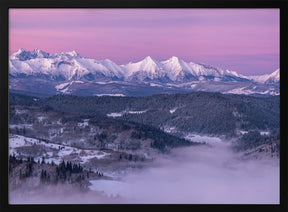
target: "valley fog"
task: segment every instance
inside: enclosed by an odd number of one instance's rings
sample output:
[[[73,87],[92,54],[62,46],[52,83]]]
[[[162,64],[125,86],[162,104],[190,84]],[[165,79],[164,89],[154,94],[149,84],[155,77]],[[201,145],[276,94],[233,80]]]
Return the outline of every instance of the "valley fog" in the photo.
[[[11,203],[25,203],[42,204],[52,203],[61,204],[65,203],[74,204],[122,203],[135,204],[146,204],[153,203],[167,204],[171,203],[180,204],[279,204],[279,162],[277,159],[247,160],[240,159],[240,154],[234,152],[230,149],[230,145],[224,142],[218,143],[211,146],[196,146],[173,149],[169,154],[159,156],[149,168],[139,169],[132,169],[124,173],[119,181],[113,180],[97,180],[91,181],[90,191],[84,194],[73,192],[49,195],[42,194],[28,197],[23,197],[11,196]]]
[[[104,185],[96,182],[94,188],[98,186],[110,195],[117,194],[124,197],[126,203],[164,203],[207,204],[279,204],[279,167],[276,161],[266,160],[256,161],[240,160],[237,154],[232,152],[226,145],[218,145],[211,147],[202,146],[200,147],[191,147],[181,148],[173,150],[172,155],[158,159],[154,167],[136,172],[130,172],[125,176],[123,185],[118,185],[114,183]]]

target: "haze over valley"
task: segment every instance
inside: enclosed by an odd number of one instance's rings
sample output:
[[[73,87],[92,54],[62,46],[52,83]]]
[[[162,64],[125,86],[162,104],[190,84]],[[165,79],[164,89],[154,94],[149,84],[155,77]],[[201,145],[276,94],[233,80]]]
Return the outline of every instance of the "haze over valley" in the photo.
[[[102,203],[169,203],[208,204],[214,203],[259,204],[277,204],[279,200],[279,147],[280,143],[279,122],[279,96],[260,97],[203,92],[195,92],[184,94],[162,94],[144,97],[83,96],[61,95],[46,97],[28,96],[10,92],[9,99],[9,171],[10,202],[14,204],[40,203],[67,203],[71,204]],[[67,190],[75,190],[72,196]]]

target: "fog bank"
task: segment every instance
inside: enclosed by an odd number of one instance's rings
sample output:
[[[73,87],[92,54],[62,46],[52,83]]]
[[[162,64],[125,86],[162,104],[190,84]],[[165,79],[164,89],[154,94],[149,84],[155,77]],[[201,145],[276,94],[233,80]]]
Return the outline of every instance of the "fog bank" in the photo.
[[[119,195],[124,197],[126,203],[176,203],[199,204],[279,204],[279,164],[274,160],[266,160],[256,161],[240,160],[237,154],[230,151],[226,145],[221,145],[212,147],[192,147],[180,148],[173,151],[171,155],[158,159],[154,167],[138,171],[133,171],[127,174],[123,179],[123,183],[112,181],[104,183],[95,181],[92,189],[103,190],[108,195],[112,196]]]
[[[170,154],[159,157],[150,168],[140,169],[132,169],[122,176],[122,181],[117,181],[97,180],[91,181],[93,185],[90,187],[93,191],[82,193],[75,191],[65,192],[61,189],[48,192],[41,192],[36,195],[23,195],[21,196],[16,193],[9,196],[12,204],[76,204],[122,203],[137,204],[153,203],[168,204],[168,203],[183,204],[279,204],[279,161],[274,159],[260,160],[241,160],[238,155],[230,150],[228,144],[219,144],[211,147],[207,146],[196,146],[174,149]]]

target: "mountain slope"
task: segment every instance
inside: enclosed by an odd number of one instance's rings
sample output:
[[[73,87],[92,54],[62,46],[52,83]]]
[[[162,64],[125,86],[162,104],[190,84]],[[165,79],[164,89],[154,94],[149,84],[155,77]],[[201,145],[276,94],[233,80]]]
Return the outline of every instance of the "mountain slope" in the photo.
[[[65,80],[77,80],[81,79],[94,80],[101,79],[101,75],[109,79],[123,79],[126,81],[137,81],[161,79],[169,80],[172,82],[185,82],[193,80],[206,79],[211,79],[217,81],[244,81],[249,79],[234,72],[229,71],[202,64],[192,63],[193,62],[188,63],[174,56],[167,60],[158,62],[149,56],[138,62],[124,65],[118,65],[108,59],[101,61],[82,57],[75,51],[64,53],[59,53],[52,55],[43,51],[36,49],[32,51],[26,51],[25,49],[21,49],[10,56],[10,75],[16,77],[16,76],[27,75],[38,76],[41,74],[46,75],[50,78],[61,78]]]
[[[224,135],[231,135],[236,134],[240,131],[255,130],[269,130],[279,128],[279,119],[280,115],[279,106],[279,96],[265,97],[253,97],[249,96],[202,92],[192,92],[194,93],[183,94],[157,95],[146,97],[110,97],[106,96],[98,97],[81,97],[66,95],[58,95],[47,98],[43,98],[35,102],[31,97],[27,104],[30,105],[39,104],[46,108],[49,108],[57,111],[83,115],[107,117],[152,126],[167,131],[173,129],[177,131]],[[21,95],[16,95],[11,93],[11,100],[10,105],[22,101]]]
[[[44,79],[61,80],[65,81],[83,79],[90,80],[101,79],[110,78],[108,79],[118,78],[122,76],[121,71],[116,64],[111,61],[107,60],[103,61],[99,61],[92,59],[84,58],[74,51],[65,53],[58,53],[54,55],[51,55],[38,50],[34,50],[31,52],[22,49],[10,56],[9,65],[9,75],[12,77],[21,77],[30,76],[44,78]],[[41,56],[45,54],[45,57]]]
[[[10,89],[16,91],[30,93],[36,90],[40,95],[61,93],[81,95],[96,95],[111,94],[132,95],[136,96],[141,95],[147,91],[147,95],[162,93],[168,93],[198,91],[214,91],[226,93],[258,94],[271,95],[275,95],[279,94],[279,69],[269,75],[255,76],[246,76],[239,74],[234,71],[224,70],[209,65],[191,62],[187,63],[181,59],[174,56],[167,60],[163,61],[157,61],[149,56],[138,62],[119,65],[108,59],[100,61],[93,59],[83,57],[74,51],[63,53],[57,53],[53,55],[37,49],[30,51],[21,49],[10,56],[9,63]],[[106,87],[103,91],[102,87]]]
[[[279,83],[280,81],[280,69],[277,69],[277,70],[271,73],[272,74],[268,74],[257,76],[249,76],[248,78],[253,80],[253,81],[262,83],[267,84]]]

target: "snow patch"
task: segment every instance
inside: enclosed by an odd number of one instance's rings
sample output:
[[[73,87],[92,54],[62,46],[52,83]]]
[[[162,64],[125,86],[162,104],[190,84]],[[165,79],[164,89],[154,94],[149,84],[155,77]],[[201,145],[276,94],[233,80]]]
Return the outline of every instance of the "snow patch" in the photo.
[[[37,121],[41,122],[45,119],[47,118],[43,116],[40,116],[36,118],[39,120]]]
[[[9,124],[9,128],[13,129],[20,128],[18,129],[22,128],[25,128],[32,129],[32,124]]]
[[[80,127],[84,127],[89,126],[89,119],[84,119],[83,122],[78,123],[79,128]]]
[[[269,135],[271,133],[268,131],[260,131],[260,134],[263,135]]]
[[[55,87],[57,90],[61,90],[68,86],[69,84],[70,86],[70,82],[66,83],[63,83],[55,86]]]
[[[260,91],[250,90],[250,89],[246,87],[242,87],[240,88],[236,88],[229,91],[223,92],[225,94],[243,94],[247,95],[254,94],[260,94],[264,95],[266,94],[275,95],[279,95],[280,93],[273,91],[269,89],[264,91]]]
[[[26,113],[26,111],[25,110],[15,109],[15,114],[17,115]]]
[[[85,82],[83,82],[78,80],[74,81],[73,81],[60,84],[55,86],[56,90],[62,93],[64,93],[68,94],[69,92],[69,88],[73,83],[77,83],[81,84]]]
[[[123,97],[126,95],[122,94],[94,94],[94,96],[100,96],[98,97],[105,96],[112,96],[119,97]]]
[[[146,112],[149,110],[143,110],[141,111],[126,111],[126,113],[133,114],[141,114]]]
[[[164,86],[154,83],[150,83],[149,82],[150,86],[155,87],[162,87]]]
[[[111,118],[119,117],[123,116],[123,113],[110,113],[106,115],[109,117],[113,117]]]
[[[237,110],[238,109],[234,109],[232,113],[234,117],[238,118],[242,116],[241,115]]]
[[[239,132],[241,135],[249,133],[247,132],[249,131],[240,130]]]
[[[168,133],[172,133],[177,131],[177,128],[173,126],[172,127],[170,126],[164,126],[163,129],[164,132]]]
[[[119,117],[120,117],[124,115],[125,114],[139,114],[147,112],[149,110],[144,110],[140,111],[129,111],[115,112],[107,114],[108,117],[114,117],[112,118]]]
[[[189,134],[184,137],[184,139],[194,142],[204,143],[212,145],[219,144],[223,144],[223,141],[218,137],[203,135],[201,135],[189,133]]]
[[[17,135],[10,135],[9,138],[9,149],[12,149],[26,145],[26,146],[30,146],[38,141],[37,139],[27,139],[26,137]]]
[[[192,88],[194,88],[198,85],[196,84],[191,84],[190,87]]]
[[[172,115],[178,108],[179,107],[176,107],[170,110],[169,111]]]

